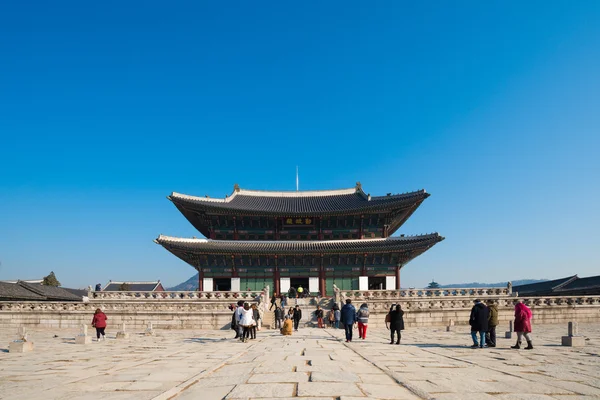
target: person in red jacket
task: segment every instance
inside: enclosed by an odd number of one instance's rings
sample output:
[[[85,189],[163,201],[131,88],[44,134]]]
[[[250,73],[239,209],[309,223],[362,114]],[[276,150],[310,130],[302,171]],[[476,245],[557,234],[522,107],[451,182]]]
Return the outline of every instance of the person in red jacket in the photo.
[[[95,312],[92,322],[92,326],[96,328],[97,339],[99,342],[102,335],[102,340],[105,340],[105,329],[107,325],[106,323],[107,317],[102,311],[99,307]]]
[[[520,348],[523,336],[524,336],[527,341],[528,346],[524,349],[529,350],[533,349],[532,343],[532,339],[530,334],[532,331],[531,324],[532,312],[526,305],[519,301],[515,306],[515,313],[514,330],[517,334],[517,342],[515,346],[511,346],[511,348],[516,349]]]

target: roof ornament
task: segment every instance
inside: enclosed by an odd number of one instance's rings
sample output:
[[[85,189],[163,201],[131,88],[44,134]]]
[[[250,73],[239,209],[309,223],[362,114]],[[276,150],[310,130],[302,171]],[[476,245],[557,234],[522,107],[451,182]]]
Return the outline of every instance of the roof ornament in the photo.
[[[360,191],[362,191],[362,185],[360,181],[358,181],[357,183],[356,181],[356,185],[355,187],[357,192]]]
[[[239,184],[235,183],[234,186],[234,192],[240,192],[240,188]]]
[[[371,195],[370,192],[367,196],[368,201],[371,201]]]

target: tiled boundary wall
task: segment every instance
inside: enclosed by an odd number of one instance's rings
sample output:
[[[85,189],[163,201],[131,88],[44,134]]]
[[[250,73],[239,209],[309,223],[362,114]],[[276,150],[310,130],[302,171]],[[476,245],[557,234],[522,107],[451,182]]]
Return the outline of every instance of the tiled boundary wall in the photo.
[[[231,313],[227,308],[229,304],[235,302],[230,299],[213,299],[142,299],[138,300],[126,299],[106,299],[92,300],[86,303],[50,302],[0,302],[0,327],[17,327],[21,326],[40,327],[73,328],[90,323],[95,309],[102,308],[108,316],[109,329],[116,329],[124,321],[128,330],[143,331],[150,321],[157,329],[227,329],[231,320]],[[519,298],[507,293],[482,295],[478,293],[471,293],[464,295],[408,298],[404,297],[398,298],[395,292],[381,293],[374,297],[373,293],[337,292],[336,299],[341,302],[350,297],[357,308],[364,302],[368,303],[371,312],[369,325],[373,327],[384,326],[385,316],[391,305],[399,302],[405,311],[405,321],[408,326],[446,326],[451,318],[458,325],[467,325],[474,298],[493,299],[498,303],[500,326],[508,326],[508,321],[513,319],[514,304]],[[574,297],[534,297],[521,299],[532,308],[535,324],[565,323],[569,321],[590,322],[600,322],[600,296],[590,296]],[[311,318],[313,306],[304,306],[303,314],[307,321]],[[321,305],[333,304],[323,299]],[[268,307],[268,302],[263,301],[261,305]],[[262,299],[269,298],[264,294]]]

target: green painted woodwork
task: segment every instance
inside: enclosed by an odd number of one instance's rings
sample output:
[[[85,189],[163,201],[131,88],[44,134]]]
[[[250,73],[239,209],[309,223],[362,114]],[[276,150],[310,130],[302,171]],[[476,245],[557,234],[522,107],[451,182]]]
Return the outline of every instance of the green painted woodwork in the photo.
[[[269,285],[273,291],[273,278],[240,278],[240,290],[247,290],[248,288],[252,291],[262,291],[265,286]]]

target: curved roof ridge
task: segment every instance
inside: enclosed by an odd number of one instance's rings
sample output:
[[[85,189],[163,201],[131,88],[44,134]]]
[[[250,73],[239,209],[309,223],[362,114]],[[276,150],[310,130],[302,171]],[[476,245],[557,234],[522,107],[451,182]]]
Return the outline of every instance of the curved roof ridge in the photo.
[[[297,191],[273,191],[263,190],[241,189],[239,190],[238,194],[241,194],[251,196],[274,197],[312,197],[323,196],[342,195],[355,194],[358,189],[354,188],[319,190]]]
[[[227,203],[233,200],[238,195],[261,197],[299,198],[308,197],[321,197],[347,195],[358,194],[365,198],[366,201],[380,200],[385,199],[393,199],[426,193],[426,189],[395,194],[394,195],[372,196],[366,194],[361,187],[356,187],[340,189],[313,190],[301,191],[276,191],[264,190],[244,189],[236,187],[230,196],[223,198],[214,198],[206,196],[205,197],[183,194],[184,193],[173,192],[167,197],[171,200],[175,198],[199,202]]]

